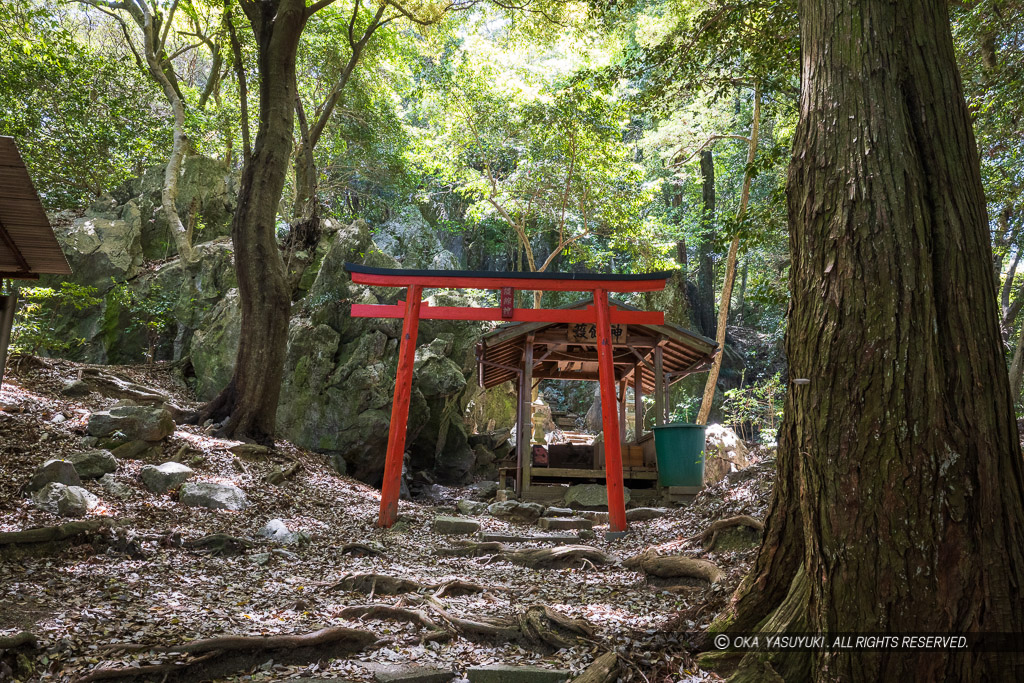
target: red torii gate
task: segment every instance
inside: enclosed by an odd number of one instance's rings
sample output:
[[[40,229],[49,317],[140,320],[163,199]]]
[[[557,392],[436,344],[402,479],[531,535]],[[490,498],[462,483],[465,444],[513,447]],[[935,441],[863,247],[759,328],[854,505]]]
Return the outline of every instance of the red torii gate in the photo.
[[[609,304],[608,292],[642,292],[663,290],[672,272],[626,275],[518,272],[514,273],[388,269],[346,263],[345,267],[356,284],[407,288],[406,299],[393,305],[352,304],[351,317],[403,318],[403,325],[382,489],[378,526],[389,527],[396,522],[419,319],[434,319],[480,321],[594,323],[597,329],[599,376],[605,449],[606,482],[611,532],[618,534],[626,530],[619,424],[617,415],[612,343],[610,325],[616,324],[664,325],[664,312],[622,310]],[[424,287],[435,288],[500,290],[501,308],[435,307],[421,301]],[[514,293],[516,289],[530,290],[592,292],[594,305],[578,310],[515,308]]]

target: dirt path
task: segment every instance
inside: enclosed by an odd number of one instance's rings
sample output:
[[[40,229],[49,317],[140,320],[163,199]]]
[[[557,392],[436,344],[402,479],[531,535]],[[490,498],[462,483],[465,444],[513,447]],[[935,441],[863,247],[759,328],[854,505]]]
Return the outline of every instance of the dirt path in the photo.
[[[648,586],[643,574],[618,563],[536,571],[495,557],[448,557],[435,554],[454,540],[430,531],[435,516],[455,513],[454,503],[470,491],[444,488],[442,502],[401,502],[401,522],[389,531],[374,527],[379,493],[358,481],[333,474],[322,456],[280,442],[274,457],[240,458],[227,450],[239,442],[215,440],[196,427],[180,427],[163,445],[163,462],[176,456],[196,472],[194,479],[234,483],[245,491],[251,504],[241,512],[185,508],[171,494],[151,494],[137,478],[144,461],[123,460],[115,476],[129,487],[124,499],[112,496],[94,480],[83,485],[102,500],[90,517],[106,516],[121,525],[96,544],[87,536],[43,552],[19,552],[0,561],[0,636],[30,629],[42,646],[32,657],[37,679],[67,681],[113,663],[166,661],[149,653],[114,653],[116,644],[170,645],[212,636],[305,634],[332,626],[371,630],[379,644],[347,658],[283,664],[263,661],[249,680],[285,680],[306,676],[362,681],[373,679],[364,663],[414,662],[441,666],[461,673],[476,664],[519,663],[580,671],[610,647],[619,650],[626,680],[704,680],[685,651],[685,630],[699,631],[725,602],[752,559],[753,551],[706,553],[694,542],[683,547],[679,540],[697,535],[715,520],[745,513],[762,520],[770,491],[770,463],[757,466],[703,493],[690,508],[674,510],[663,518],[633,523],[628,538],[606,543],[598,526],[596,539],[584,542],[624,560],[654,545],[717,563],[726,577],[714,586],[668,591]],[[67,522],[35,508],[19,488],[42,461],[79,451],[88,413],[115,403],[96,394],[82,399],[64,399],[59,389],[78,372],[71,362],[49,361],[13,372],[0,399],[0,533]],[[525,644],[456,637],[422,642],[427,629],[419,624],[356,618],[346,607],[369,604],[420,609],[443,623],[442,610],[455,619],[515,616],[531,605],[542,605],[591,625],[594,635],[573,647],[544,652]],[[439,598],[440,609],[431,606],[428,594],[380,595],[332,588],[345,574],[379,573],[435,585],[458,579],[489,587],[486,592]],[[111,369],[132,381],[172,393],[179,405],[190,405],[187,394],[165,368]],[[243,555],[213,555],[178,546],[218,532],[253,541]],[[275,517],[310,537],[308,543],[283,547],[257,538],[258,529]],[[484,515],[476,518],[487,533],[530,534],[540,530]],[[299,472],[277,487],[263,481],[273,469],[299,463]],[[362,556],[342,550],[349,543],[365,543],[381,552]]]

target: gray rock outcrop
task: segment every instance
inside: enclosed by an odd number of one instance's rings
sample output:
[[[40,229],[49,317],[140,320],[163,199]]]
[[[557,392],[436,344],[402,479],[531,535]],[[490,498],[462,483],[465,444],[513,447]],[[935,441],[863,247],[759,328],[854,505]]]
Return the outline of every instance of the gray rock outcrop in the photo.
[[[81,478],[72,462],[61,459],[50,459],[37,469],[24,489],[30,493],[39,491],[49,484],[58,483],[67,486],[81,486]]]
[[[241,510],[248,505],[247,497],[241,489],[232,484],[224,484],[209,482],[190,482],[183,485],[179,492],[179,501],[186,506],[212,509]]]
[[[99,449],[76,453],[68,456],[68,460],[73,464],[75,470],[82,479],[98,479],[106,474],[116,472],[119,463],[110,451]]]
[[[175,462],[166,462],[160,465],[145,465],[140,472],[140,477],[144,485],[151,491],[158,493],[164,493],[179,486],[193,475],[193,470],[185,465]]]
[[[124,443],[132,441],[158,442],[174,432],[175,424],[169,412],[165,409],[146,406],[120,406],[104,411],[93,412],[86,427],[88,434],[102,439],[114,437],[115,434],[121,434],[115,440]]]
[[[78,486],[69,486],[55,481],[47,484],[33,495],[33,503],[41,509],[63,517],[81,517],[98,504],[98,498],[85,489]]]

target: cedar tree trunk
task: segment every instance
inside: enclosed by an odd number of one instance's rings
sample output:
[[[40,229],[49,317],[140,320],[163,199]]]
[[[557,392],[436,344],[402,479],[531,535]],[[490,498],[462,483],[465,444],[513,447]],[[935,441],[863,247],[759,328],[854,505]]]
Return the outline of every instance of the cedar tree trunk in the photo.
[[[307,17],[304,0],[280,0],[259,2],[247,1],[241,3],[252,25],[258,47],[259,90],[260,96],[259,125],[250,160],[243,170],[237,207],[232,224],[232,236],[241,307],[241,333],[234,373],[228,386],[201,411],[200,419],[229,417],[221,431],[222,436],[245,437],[264,443],[272,443],[284,366],[290,310],[290,292],[285,275],[284,264],[276,238],[276,221],[292,147],[296,85],[295,77],[296,51]]]
[[[908,633],[1024,632],[1024,480],[1020,447],[1000,340],[988,225],[976,148],[957,70],[945,0],[799,0],[802,52],[801,108],[788,184],[792,263],[787,350],[791,377],[810,381],[789,387],[779,439],[778,476],[762,545],[753,570],[712,630]],[[1024,681],[1024,653],[928,652],[835,652],[746,655],[733,680],[840,681]]]
[[[701,235],[697,249],[697,288],[698,294],[695,318],[701,333],[712,338],[716,336],[713,250],[714,244],[716,200],[713,151],[707,148],[700,155],[700,166],[702,181],[702,202]]]

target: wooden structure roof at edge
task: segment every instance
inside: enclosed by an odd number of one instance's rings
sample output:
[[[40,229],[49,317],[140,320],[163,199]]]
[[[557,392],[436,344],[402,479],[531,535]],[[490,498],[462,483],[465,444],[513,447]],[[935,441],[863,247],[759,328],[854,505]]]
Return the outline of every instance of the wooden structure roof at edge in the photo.
[[[72,272],[55,236],[26,167],[12,137],[0,136],[0,278],[11,279],[37,279],[39,274],[53,274],[66,275]]]
[[[477,345],[478,381],[483,388],[489,388],[507,381],[515,381],[524,364],[528,340],[533,344],[533,379],[561,379],[594,381],[598,379],[596,341],[573,341],[570,334],[572,323],[540,323],[506,323],[484,335]],[[639,373],[642,393],[653,394],[657,386],[656,377],[655,349],[659,347],[666,386],[689,374],[706,370],[711,364],[718,349],[715,341],[672,324],[656,325],[626,325],[625,339],[613,341],[615,382],[625,381],[632,388]],[[563,307],[567,310],[582,309],[592,304],[592,299],[588,298]],[[612,298],[608,303],[622,310],[635,311],[641,310]]]

